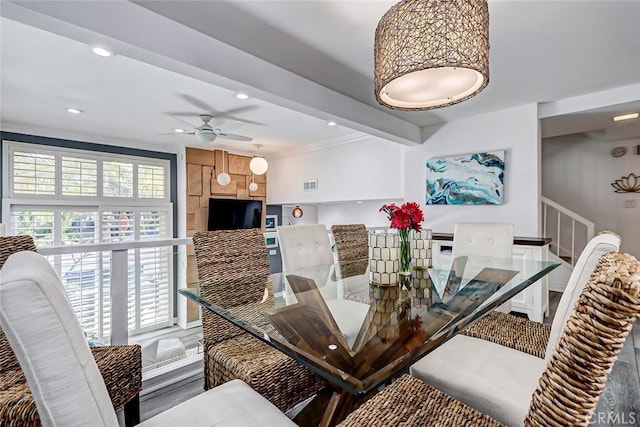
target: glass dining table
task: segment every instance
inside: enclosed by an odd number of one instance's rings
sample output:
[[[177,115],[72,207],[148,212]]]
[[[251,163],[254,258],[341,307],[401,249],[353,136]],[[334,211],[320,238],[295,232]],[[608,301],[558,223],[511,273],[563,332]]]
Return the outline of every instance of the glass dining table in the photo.
[[[180,289],[181,294],[231,322],[322,376],[331,386],[327,406],[323,409],[321,425],[334,425],[377,391],[379,387],[405,371],[413,363],[556,268],[558,263],[519,258],[507,259],[488,257],[464,256],[455,258],[436,257],[432,268],[413,269],[411,273],[399,276],[399,282],[391,285],[381,285],[371,282],[368,259],[317,266],[264,276],[265,289],[262,298],[231,306],[208,293],[206,299],[193,289]],[[241,293],[244,285],[240,282],[231,284]]]

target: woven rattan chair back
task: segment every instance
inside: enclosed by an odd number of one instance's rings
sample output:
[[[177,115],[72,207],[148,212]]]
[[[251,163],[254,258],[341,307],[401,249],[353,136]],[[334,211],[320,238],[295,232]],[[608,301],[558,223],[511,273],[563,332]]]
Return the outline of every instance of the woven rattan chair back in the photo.
[[[29,236],[9,236],[5,237],[0,237],[0,269],[2,267],[10,255],[22,251],[36,251],[36,247],[33,239]],[[13,370],[19,368],[19,363],[7,340],[5,335],[0,327],[0,374],[10,370]]]
[[[340,274],[342,278],[350,277],[364,274],[367,270],[368,264],[368,233],[365,224],[347,224],[345,225],[333,225],[331,229],[334,237],[339,264]]]
[[[226,230],[202,232],[195,233],[193,237],[198,274],[200,294],[223,307],[230,308],[261,300],[264,294],[266,281],[270,273],[267,253],[263,234],[257,229],[244,229],[240,230]],[[227,321],[203,308],[202,313],[203,331],[205,342],[208,346],[239,335],[244,332]]]
[[[345,225],[333,225],[331,228],[334,238],[338,257],[338,261],[354,261],[368,258],[368,234],[365,224],[347,224]]]
[[[640,311],[640,264],[632,255],[612,252],[602,256],[575,306],[556,347],[533,395],[529,412],[525,421],[526,426],[560,425],[565,426],[585,426],[589,425],[600,395],[604,389],[607,377]]]

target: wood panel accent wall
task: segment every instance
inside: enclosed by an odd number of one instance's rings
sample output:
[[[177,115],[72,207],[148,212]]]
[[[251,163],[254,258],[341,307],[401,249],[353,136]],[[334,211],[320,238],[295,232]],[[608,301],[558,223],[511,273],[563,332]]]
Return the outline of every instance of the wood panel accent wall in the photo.
[[[186,152],[187,188],[187,206],[186,212],[187,236],[191,236],[197,231],[207,231],[209,198],[250,199],[262,201],[262,224],[264,224],[266,212],[266,175],[254,176],[254,180],[258,185],[257,191],[253,192],[248,191],[251,180],[251,172],[249,168],[250,157],[232,154],[218,150],[212,151],[187,147]],[[187,287],[197,289],[198,284],[197,270],[193,245],[189,245],[187,249]],[[200,315],[199,306],[192,302],[188,302],[187,311],[187,322],[197,321]],[[217,173],[222,173],[223,154],[224,156],[224,171],[230,175],[232,181],[226,186],[221,186],[216,182]]]

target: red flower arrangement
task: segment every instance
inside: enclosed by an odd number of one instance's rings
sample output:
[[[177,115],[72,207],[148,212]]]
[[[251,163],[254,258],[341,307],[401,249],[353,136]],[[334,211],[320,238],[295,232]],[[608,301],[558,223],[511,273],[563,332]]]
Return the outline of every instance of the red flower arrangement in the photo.
[[[409,232],[410,228],[417,232],[421,231],[421,224],[424,220],[424,215],[418,204],[414,202],[407,202],[399,207],[394,204],[384,205],[378,210],[386,213],[391,223],[391,228],[398,229],[398,234],[400,238],[400,246],[399,255],[401,276],[402,274],[410,278],[411,270],[410,237]]]
[[[385,212],[391,222],[391,227],[400,230],[412,229],[416,231],[421,231],[421,224],[425,219],[422,211],[418,204],[414,202],[406,202],[401,207],[394,204],[384,205],[378,210],[381,212]]]

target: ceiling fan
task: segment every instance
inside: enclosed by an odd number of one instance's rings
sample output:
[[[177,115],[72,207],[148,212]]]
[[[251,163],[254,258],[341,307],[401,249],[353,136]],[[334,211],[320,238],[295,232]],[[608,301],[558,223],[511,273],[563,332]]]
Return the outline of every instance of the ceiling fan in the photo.
[[[192,132],[187,132],[187,134],[195,135],[198,140],[203,143],[213,143],[218,138],[240,141],[252,141],[253,138],[237,134],[228,133],[228,131],[243,125],[241,123],[236,121],[214,126],[209,123],[213,118],[211,115],[203,114],[199,116],[203,123],[199,126],[194,128]]]

